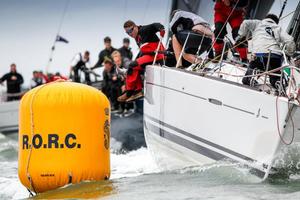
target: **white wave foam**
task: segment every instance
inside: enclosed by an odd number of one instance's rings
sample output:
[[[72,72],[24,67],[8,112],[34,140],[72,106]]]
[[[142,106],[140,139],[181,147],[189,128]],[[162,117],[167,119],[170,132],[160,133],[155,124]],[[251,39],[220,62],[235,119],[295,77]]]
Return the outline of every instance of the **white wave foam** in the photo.
[[[152,158],[150,154],[146,148],[142,148],[135,151],[132,151],[126,154],[117,154],[111,153],[111,179],[115,179],[120,178],[137,176],[150,173],[154,173],[159,172],[158,168]],[[0,176],[0,199],[13,199],[28,198],[29,194],[25,187],[21,184],[18,178],[17,171],[17,164],[18,166],[17,160],[13,162],[1,162],[0,166],[7,174]]]
[[[18,178],[17,165],[18,165],[17,161],[12,161],[14,162],[1,162],[0,166],[1,170],[0,183],[0,199],[16,199],[25,198],[29,196],[29,194],[25,187],[21,184]]]
[[[5,135],[1,133],[0,134],[0,139],[4,139],[5,137]]]
[[[132,151],[126,154],[111,154],[111,179],[114,179],[126,177],[130,177],[142,175],[142,174],[155,173],[159,172],[159,170],[157,166],[151,156],[151,155],[147,149],[148,148],[141,148],[135,151]]]

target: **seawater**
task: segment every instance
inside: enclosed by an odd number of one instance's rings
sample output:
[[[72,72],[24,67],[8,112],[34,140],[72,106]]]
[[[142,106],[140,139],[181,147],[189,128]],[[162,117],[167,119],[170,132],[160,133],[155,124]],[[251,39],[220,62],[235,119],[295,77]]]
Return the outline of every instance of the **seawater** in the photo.
[[[152,158],[147,148],[143,148],[123,154],[115,153],[119,145],[117,142],[113,142],[114,148],[112,148],[111,161],[111,177],[110,181],[86,182],[74,185],[70,185],[29,198],[29,194],[25,187],[19,182],[17,171],[18,163],[17,159],[18,149],[17,134],[13,134],[5,136],[0,134],[0,199],[81,199],[85,198],[100,199],[126,199],[130,200],[161,199],[184,199],[188,200],[193,199],[245,200],[260,199],[260,200],[269,199],[275,200],[280,199],[284,200],[289,199],[300,199],[300,176],[295,175],[287,179],[278,179],[261,183],[255,177],[250,175],[249,170],[232,163],[226,162],[218,162],[211,165],[201,166],[196,166],[178,170],[170,171],[161,171]]]

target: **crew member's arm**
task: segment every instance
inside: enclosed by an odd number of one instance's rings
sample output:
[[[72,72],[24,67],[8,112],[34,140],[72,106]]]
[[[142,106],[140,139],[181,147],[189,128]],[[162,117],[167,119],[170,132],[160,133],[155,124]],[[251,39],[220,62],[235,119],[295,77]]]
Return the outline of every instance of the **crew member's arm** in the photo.
[[[70,75],[71,75],[73,71],[75,66],[77,65],[81,58],[80,54],[78,54],[80,53],[76,54],[74,58],[72,59],[70,67]]]
[[[128,57],[131,61],[132,60],[133,54],[130,48],[129,51]]]
[[[71,67],[75,67],[78,63],[80,60],[80,54],[76,54],[74,58],[72,59],[71,63]]]
[[[244,20],[240,27],[238,34],[238,35],[235,40],[235,44],[238,45],[244,42],[245,42],[245,38],[250,35],[252,35],[252,33],[256,28],[260,22],[260,20]]]
[[[98,58],[99,56],[97,63],[90,69],[94,70],[93,69],[101,67],[102,64],[104,60],[104,55],[102,51],[100,52]]]
[[[8,79],[9,75],[8,77],[8,74],[3,75],[0,79],[0,84],[1,84]]]
[[[151,29],[154,30],[155,34],[156,32],[160,32],[160,36],[163,37],[164,37],[165,33],[165,29],[163,25],[159,23],[152,23],[154,24],[150,24]]]
[[[256,28],[257,26],[260,22],[260,20],[244,20],[240,27],[238,34],[241,37],[246,37],[248,33],[252,33]]]
[[[85,69],[88,70],[92,69],[90,60],[88,60],[85,64]]]
[[[170,29],[174,35],[175,34],[177,33],[177,27],[180,22],[179,23],[180,12],[182,11],[177,11],[174,15],[172,19],[171,20],[170,25]]]
[[[230,6],[231,2],[230,0],[222,0],[222,1],[226,6]]]
[[[246,8],[248,5],[249,4],[249,0],[239,0],[236,6],[238,8]],[[237,1],[233,1],[232,5],[233,3],[233,7],[235,5]]]
[[[239,1],[235,0],[222,0],[222,1],[225,5],[229,7],[230,5],[230,7],[234,7],[235,5],[236,9],[239,9],[247,7],[249,2],[247,1],[249,0],[237,0]]]
[[[22,83],[23,85],[24,80],[21,74],[17,74],[17,83],[21,85]]]
[[[108,80],[108,76],[106,71],[104,70],[102,74],[103,79],[102,84],[102,92],[106,95],[107,95],[106,92],[107,92]]]
[[[294,38],[291,36],[285,31],[281,28],[280,29],[279,42],[285,45],[286,45],[285,51],[287,55],[293,55],[296,49],[296,45],[294,41]]]

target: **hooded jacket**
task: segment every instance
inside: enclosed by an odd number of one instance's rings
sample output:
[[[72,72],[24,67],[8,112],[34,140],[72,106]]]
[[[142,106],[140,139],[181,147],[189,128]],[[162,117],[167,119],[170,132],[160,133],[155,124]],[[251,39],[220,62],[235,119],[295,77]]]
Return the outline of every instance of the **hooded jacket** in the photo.
[[[279,54],[281,53],[277,51],[281,49],[281,45],[286,45],[285,51],[288,55],[292,55],[295,50],[295,43],[292,37],[270,18],[267,18],[263,20],[244,20],[240,27],[239,32],[239,37],[244,37],[251,33],[252,37],[253,47],[252,51],[254,54],[261,53],[268,53],[270,48],[272,50],[278,50],[270,53]]]

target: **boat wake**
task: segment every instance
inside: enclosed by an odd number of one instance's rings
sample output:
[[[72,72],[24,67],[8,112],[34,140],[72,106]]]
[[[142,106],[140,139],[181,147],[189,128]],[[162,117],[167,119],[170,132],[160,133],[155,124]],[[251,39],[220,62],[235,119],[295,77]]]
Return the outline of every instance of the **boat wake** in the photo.
[[[151,156],[147,148],[143,147],[137,150],[133,151],[132,151],[126,154],[118,154],[112,153],[111,156],[111,180],[120,178],[137,176],[145,174],[156,173],[160,172],[159,168],[157,166]]]
[[[66,197],[70,198],[86,194],[86,191],[94,197],[104,196],[113,194],[115,190],[114,187],[122,182],[128,182],[135,177],[159,177],[163,178],[178,177],[180,178],[184,177],[194,181],[197,180],[208,183],[229,185],[234,184],[251,184],[258,183],[259,179],[255,176],[251,176],[250,169],[239,164],[228,161],[220,161],[212,164],[200,166],[193,166],[181,169],[166,171],[162,171],[156,164],[147,148],[143,147],[137,150],[131,151],[127,153],[120,153],[121,143],[112,140],[111,147],[111,176],[110,181],[90,182],[86,182],[74,185],[70,185],[60,189],[52,191],[43,197]],[[18,170],[17,151],[18,143],[16,138],[0,135],[0,199],[17,199],[29,197],[29,194],[24,186],[20,182],[18,178]],[[299,154],[300,145],[295,145],[293,149],[294,154],[287,154],[283,151],[282,155],[290,155],[295,157],[293,163],[285,163],[285,158],[279,158],[276,162],[278,166],[280,165],[288,168],[292,172],[289,179],[278,178],[271,182],[276,184],[286,182],[299,185],[300,179],[300,166]]]
[[[18,141],[15,139],[10,138],[12,137],[7,137],[2,134],[0,134],[0,199],[17,199],[21,198],[28,197],[28,193],[26,189],[20,182],[18,178],[18,160],[17,162],[18,156]]]
[[[0,139],[0,199],[16,199],[25,198],[29,197],[29,194],[25,187],[21,184],[18,178],[18,143],[16,134],[12,137],[8,137],[1,134]],[[156,165],[152,159],[150,154],[147,149],[148,148],[143,147],[137,150],[131,151],[125,154],[119,152],[122,152],[122,144],[119,142],[112,139],[111,147],[111,180],[113,181],[122,178],[139,176],[144,174],[155,173],[160,172]],[[70,199],[73,193],[75,195],[80,192],[81,193],[86,190],[92,193],[99,193],[98,189],[100,186],[105,188],[108,186],[102,181],[95,183],[92,182],[88,183],[82,183],[74,185],[70,185],[63,189],[64,191],[62,195],[70,194]],[[54,190],[54,195],[58,195],[61,191],[61,189],[57,189],[59,190]],[[61,197],[60,195],[55,197]],[[70,192],[66,192],[66,190]]]
[[[298,176],[300,179],[300,143],[293,143],[293,144],[282,149],[278,154],[274,162],[274,166],[277,170],[277,174],[271,175],[270,179],[271,181],[275,181],[278,179],[290,179],[288,178],[294,179]]]
[[[192,166],[180,169],[179,169],[168,171],[163,172],[163,173],[172,174],[180,174],[191,175],[200,178],[204,181],[205,180],[210,182],[214,182],[216,181],[220,183],[221,184],[230,184],[237,183],[241,184],[245,183],[249,184],[250,183],[258,183],[262,180],[257,177],[252,175],[249,168],[238,163],[229,161],[219,161],[212,164],[203,165],[199,166]]]

